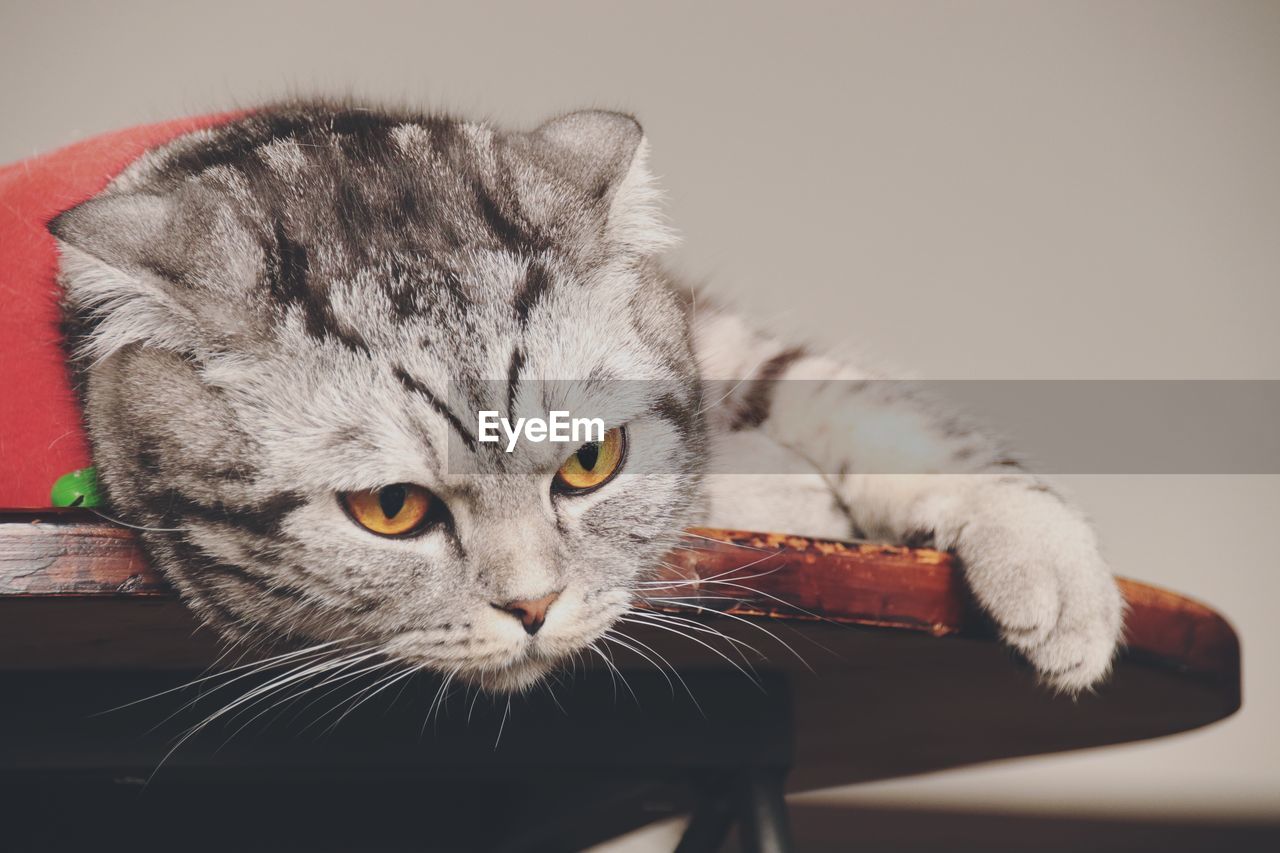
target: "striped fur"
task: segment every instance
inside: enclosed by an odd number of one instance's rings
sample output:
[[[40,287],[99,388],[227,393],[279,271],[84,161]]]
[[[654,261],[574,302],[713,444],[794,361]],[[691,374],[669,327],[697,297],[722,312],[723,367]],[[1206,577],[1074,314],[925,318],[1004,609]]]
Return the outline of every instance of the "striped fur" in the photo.
[[[628,607],[634,585],[694,522],[793,529],[814,534],[929,538],[962,554],[975,592],[1013,643],[1059,688],[1078,690],[1104,675],[1119,631],[1119,601],[1088,526],[1068,504],[1009,460],[993,441],[916,400],[896,396],[852,369],[768,339],[726,315],[697,312],[655,259],[673,239],[658,215],[640,128],[629,116],[577,112],[523,133],[455,119],[324,104],[296,104],[263,110],[223,127],[194,133],[143,157],[100,195],[56,219],[68,320],[96,462],[114,511],[143,528],[148,551],[200,615],[231,637],[284,642],[340,636],[376,641],[387,654],[495,689],[520,689],[601,636]],[[467,420],[480,406],[514,414],[547,404],[548,387],[606,405],[629,430],[627,469],[596,493],[558,497],[547,487],[567,448],[530,444],[509,458],[475,442]],[[378,538],[351,524],[335,495],[400,482],[425,485],[449,507],[439,524],[412,540]],[[533,639],[490,602],[539,597],[561,591],[542,631]],[[859,474],[859,460],[896,457],[911,469],[948,476]],[[785,478],[724,473],[745,457],[776,459]],[[865,427],[887,418],[920,439],[909,448]],[[708,396],[704,380],[734,379],[729,394]],[[838,380],[839,399],[815,383],[789,382],[804,377]]]

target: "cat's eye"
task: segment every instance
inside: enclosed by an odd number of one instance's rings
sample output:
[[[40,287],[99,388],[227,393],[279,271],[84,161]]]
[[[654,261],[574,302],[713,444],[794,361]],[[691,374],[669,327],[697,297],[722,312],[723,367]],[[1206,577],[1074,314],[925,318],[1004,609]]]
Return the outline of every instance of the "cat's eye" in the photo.
[[[585,493],[599,488],[612,479],[621,467],[626,451],[626,436],[623,428],[617,427],[606,432],[602,441],[584,444],[565,460],[555,476],[553,487],[560,491],[570,493]]]
[[[436,498],[425,488],[413,484],[399,483],[376,489],[341,493],[340,499],[349,516],[359,525],[376,534],[393,537],[410,535],[419,532],[431,518]]]

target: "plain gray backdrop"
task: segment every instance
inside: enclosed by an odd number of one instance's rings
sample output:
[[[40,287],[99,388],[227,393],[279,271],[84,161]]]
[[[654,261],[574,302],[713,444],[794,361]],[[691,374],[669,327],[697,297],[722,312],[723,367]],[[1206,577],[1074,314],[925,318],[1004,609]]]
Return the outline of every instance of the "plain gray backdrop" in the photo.
[[[686,274],[791,336],[866,351],[929,378],[1280,378],[1280,2],[646,3],[439,4],[399,2],[0,2],[0,161],[14,160],[113,128],[304,93],[352,94],[464,112],[528,127],[558,111],[594,105],[633,111],[647,128],[672,219],[686,238],[673,260]],[[1063,478],[1095,517],[1117,572],[1201,597],[1228,615],[1243,635],[1246,706],[1235,718],[1208,729],[1154,742],[988,766],[822,794],[856,802],[1188,815],[1274,816],[1280,812],[1279,554],[1280,477],[1112,476]]]

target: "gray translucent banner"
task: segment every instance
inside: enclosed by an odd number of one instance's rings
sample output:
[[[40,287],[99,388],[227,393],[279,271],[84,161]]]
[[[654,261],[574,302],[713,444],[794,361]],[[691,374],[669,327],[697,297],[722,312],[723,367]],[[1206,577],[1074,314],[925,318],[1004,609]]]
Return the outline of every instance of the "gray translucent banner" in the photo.
[[[670,380],[523,380],[455,383],[435,401],[450,423],[447,458],[449,473],[478,474],[542,471],[556,455],[568,457],[580,444],[530,438],[528,418],[550,420],[554,410],[571,419],[599,419],[606,428],[625,427],[629,445],[625,470],[631,474],[670,474],[678,442],[696,442],[695,420],[705,420],[714,439],[698,449],[698,457],[721,474],[958,473],[1011,470],[1022,460],[1028,469],[1047,474],[1280,474],[1280,380],[951,380],[945,381],[857,380],[758,380],[705,382],[700,386]],[[500,441],[480,441],[481,412],[487,412],[488,432],[502,437]],[[504,417],[512,428],[522,416],[527,428],[515,434],[494,423]]]

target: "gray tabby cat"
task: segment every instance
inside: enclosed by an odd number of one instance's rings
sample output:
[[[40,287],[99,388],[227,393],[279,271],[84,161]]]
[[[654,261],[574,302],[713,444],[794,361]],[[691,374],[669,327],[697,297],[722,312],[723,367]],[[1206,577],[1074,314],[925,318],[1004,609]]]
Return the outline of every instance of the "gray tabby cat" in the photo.
[[[959,427],[948,414],[882,386],[772,380],[868,378],[862,370],[779,343],[729,314],[708,311],[680,292],[657,260],[672,239],[658,217],[640,126],[624,114],[579,111],[522,133],[454,119],[316,104],[277,107],[179,139],[142,157],[100,194],[50,223],[60,248],[70,343],[76,355],[95,463],[114,511],[143,528],[146,549],[195,610],[230,639],[357,640],[388,656],[497,690],[523,689],[596,640],[629,609],[637,584],[694,524],[900,541],[923,537],[960,555],[972,591],[1008,641],[1057,689],[1076,692],[1105,677],[1121,632],[1122,602],[1086,519],[980,432]],[[501,411],[523,405],[541,378],[629,387],[606,441],[583,447],[524,442],[510,458],[475,443],[474,414],[453,406],[451,385],[502,389]],[[741,458],[767,459],[788,477],[724,473]],[[450,472],[445,450],[451,445],[487,473]],[[724,394],[705,394],[707,380],[771,380],[728,386]]]

